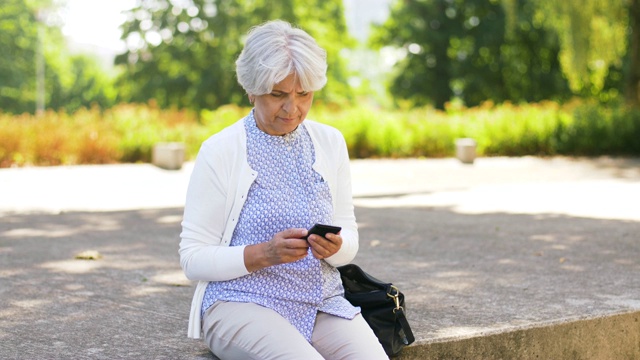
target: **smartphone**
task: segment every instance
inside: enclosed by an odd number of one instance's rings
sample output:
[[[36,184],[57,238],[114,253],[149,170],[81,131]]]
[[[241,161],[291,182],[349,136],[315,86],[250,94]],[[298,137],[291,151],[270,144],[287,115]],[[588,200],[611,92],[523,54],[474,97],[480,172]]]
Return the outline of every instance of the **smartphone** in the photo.
[[[304,237],[306,240],[308,236],[312,234],[316,234],[325,237],[327,233],[337,234],[341,231],[341,227],[329,225],[321,224],[316,224],[310,229],[309,229],[307,237]]]

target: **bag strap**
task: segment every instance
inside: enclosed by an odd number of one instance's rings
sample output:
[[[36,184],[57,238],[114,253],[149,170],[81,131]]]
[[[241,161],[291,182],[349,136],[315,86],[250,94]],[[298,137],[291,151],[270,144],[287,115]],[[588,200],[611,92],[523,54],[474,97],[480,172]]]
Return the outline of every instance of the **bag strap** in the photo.
[[[387,296],[393,299],[395,304],[395,308],[393,309],[396,319],[400,325],[402,329],[399,334],[401,337],[402,342],[406,345],[412,344],[415,340],[414,336],[405,315],[403,307],[400,304],[400,292],[398,288],[392,285],[391,284],[390,289],[387,293]]]
[[[402,330],[400,333],[402,340],[405,345],[409,345],[415,341],[415,339],[412,331],[407,320],[402,307],[398,309],[394,309],[394,312],[398,321],[401,326]]]

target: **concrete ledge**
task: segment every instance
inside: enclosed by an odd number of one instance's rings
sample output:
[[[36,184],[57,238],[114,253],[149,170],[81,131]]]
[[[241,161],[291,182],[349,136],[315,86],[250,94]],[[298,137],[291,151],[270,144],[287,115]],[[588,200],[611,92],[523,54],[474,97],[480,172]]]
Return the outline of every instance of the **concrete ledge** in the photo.
[[[640,312],[628,313],[525,329],[490,335],[450,341],[419,344],[406,348],[400,359],[418,359],[422,360],[443,359],[489,360],[494,359],[561,359],[565,360],[594,359],[640,359]]]
[[[480,158],[471,166],[462,165],[457,159],[353,161],[356,216],[360,227],[360,250],[354,262],[378,278],[395,283],[407,296],[407,315],[418,341],[404,351],[401,359],[640,359],[640,246],[640,159]],[[203,342],[186,339],[186,328],[193,287],[180,270],[177,251],[189,165],[178,171],[163,171],[148,164],[0,170],[0,345],[0,359],[213,359]],[[102,256],[94,260],[77,259],[77,253],[96,250]]]

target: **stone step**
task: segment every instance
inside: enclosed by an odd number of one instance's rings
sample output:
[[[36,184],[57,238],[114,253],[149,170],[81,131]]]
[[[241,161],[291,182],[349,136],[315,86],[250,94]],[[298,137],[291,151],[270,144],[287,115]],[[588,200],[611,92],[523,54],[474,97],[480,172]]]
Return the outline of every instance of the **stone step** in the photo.
[[[505,331],[497,333],[488,333],[472,337],[463,337],[446,341],[422,342],[406,348],[398,359],[434,360],[439,359],[493,360],[504,359],[555,359],[570,360],[593,359],[640,359],[640,311],[624,313],[572,321],[559,320],[549,324]]]

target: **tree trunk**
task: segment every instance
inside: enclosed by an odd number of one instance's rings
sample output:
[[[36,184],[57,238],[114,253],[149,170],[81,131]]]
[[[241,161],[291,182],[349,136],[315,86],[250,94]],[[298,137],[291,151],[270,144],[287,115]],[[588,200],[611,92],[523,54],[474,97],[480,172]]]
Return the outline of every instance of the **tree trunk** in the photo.
[[[630,57],[629,66],[629,70],[625,92],[625,98],[628,105],[635,107],[640,107],[640,0],[630,0],[629,17],[629,24],[631,32],[628,49]]]

